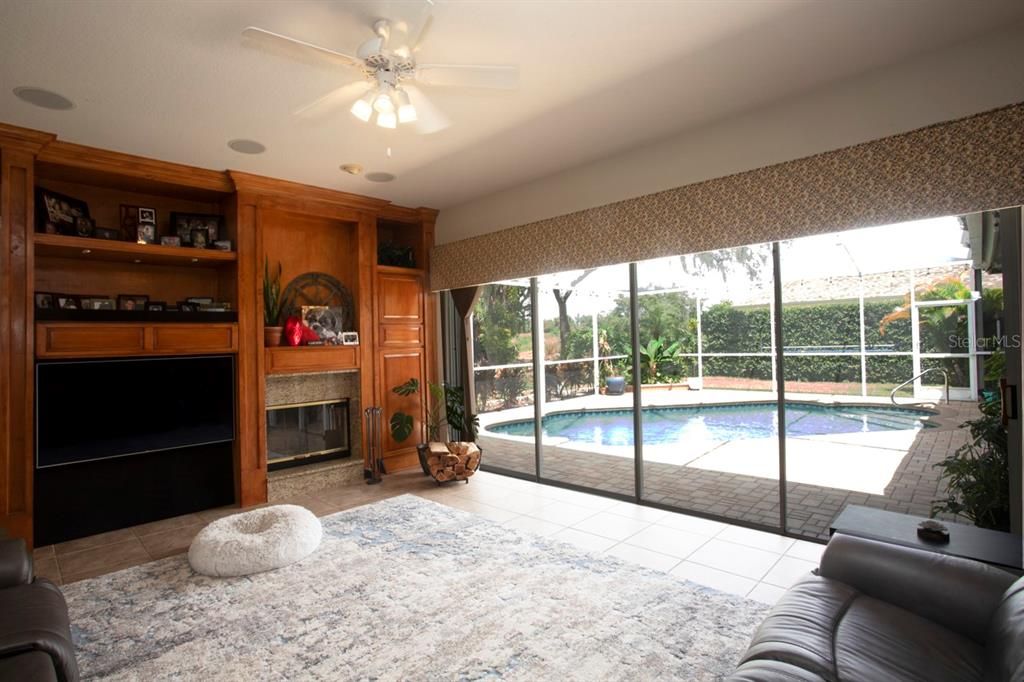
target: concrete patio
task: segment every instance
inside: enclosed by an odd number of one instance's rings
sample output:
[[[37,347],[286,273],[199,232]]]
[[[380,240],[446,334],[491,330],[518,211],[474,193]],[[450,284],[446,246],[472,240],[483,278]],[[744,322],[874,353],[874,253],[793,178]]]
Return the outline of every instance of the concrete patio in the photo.
[[[935,405],[930,429],[882,431],[787,438],[787,475],[788,531],[826,540],[830,522],[846,504],[859,504],[919,515],[929,515],[932,501],[941,496],[939,471],[933,466],[965,442],[969,434],[958,425],[979,414],[974,402],[954,402],[948,405]],[[755,438],[665,446],[644,446],[644,500],[680,508],[775,527],[779,522],[777,438]],[[625,495],[634,495],[632,447],[595,445],[551,437],[542,447],[543,478]],[[488,432],[488,424],[533,418],[533,406],[483,413],[479,441],[485,450],[484,467],[534,475],[535,469],[533,439]],[[776,394],[767,391],[689,390],[643,390],[643,406],[714,404],[772,401]],[[618,396],[587,396],[546,404],[546,412],[606,408],[631,409],[633,394]],[[788,393],[787,401],[891,405],[887,399]]]

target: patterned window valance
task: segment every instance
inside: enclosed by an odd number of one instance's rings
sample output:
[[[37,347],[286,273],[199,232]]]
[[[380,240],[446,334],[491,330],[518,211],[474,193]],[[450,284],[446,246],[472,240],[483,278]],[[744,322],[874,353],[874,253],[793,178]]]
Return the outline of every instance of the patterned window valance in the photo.
[[[1024,102],[1007,107],[830,152],[626,200],[438,246],[431,252],[432,289],[450,289],[509,279],[811,235],[821,233],[1006,207],[1024,203]]]

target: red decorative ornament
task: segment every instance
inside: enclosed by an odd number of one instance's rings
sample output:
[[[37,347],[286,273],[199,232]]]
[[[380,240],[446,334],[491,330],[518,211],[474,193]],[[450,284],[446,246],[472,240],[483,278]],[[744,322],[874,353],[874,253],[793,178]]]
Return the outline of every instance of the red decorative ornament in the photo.
[[[296,316],[291,316],[287,318],[284,327],[284,335],[287,345],[292,346],[304,345],[311,341],[318,341],[319,337],[315,331],[310,328],[303,325],[301,319]]]

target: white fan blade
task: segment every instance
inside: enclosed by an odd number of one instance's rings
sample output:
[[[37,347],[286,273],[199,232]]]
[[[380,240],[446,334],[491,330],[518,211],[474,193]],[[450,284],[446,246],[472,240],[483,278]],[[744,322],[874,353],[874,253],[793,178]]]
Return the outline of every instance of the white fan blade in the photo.
[[[372,85],[365,81],[361,80],[344,85],[331,91],[314,101],[296,110],[293,115],[309,120],[320,119],[336,112],[340,108],[349,106],[357,98],[372,90]]]
[[[403,84],[402,88],[409,96],[411,104],[416,108],[417,119],[414,125],[417,131],[422,134],[430,134],[438,132],[450,126],[450,121],[446,115],[432,103],[428,97],[419,88],[411,84]]]
[[[396,55],[407,59],[420,49],[425,38],[433,22],[432,8],[433,2],[425,2],[418,21],[412,22],[399,21],[395,27],[402,33],[400,44],[394,51]]]
[[[244,46],[262,49],[286,57],[321,66],[344,66],[361,67],[362,63],[356,58],[336,51],[282,35],[256,27],[247,27],[242,33]]]
[[[416,79],[418,83],[430,86],[459,87],[510,90],[518,89],[519,79],[519,66],[457,65],[422,64],[416,66]]]

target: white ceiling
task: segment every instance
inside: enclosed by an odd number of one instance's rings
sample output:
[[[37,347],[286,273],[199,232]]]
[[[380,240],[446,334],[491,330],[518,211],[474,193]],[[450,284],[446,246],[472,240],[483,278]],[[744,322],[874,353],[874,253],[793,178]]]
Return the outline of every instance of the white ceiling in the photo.
[[[426,137],[401,128],[389,132],[356,120],[343,107],[329,117],[301,118],[294,111],[357,77],[351,71],[312,67],[241,46],[240,30],[251,24],[351,54],[370,35],[373,19],[410,17],[422,8],[422,2],[241,2],[89,0],[0,0],[0,121],[55,132],[64,140],[215,169],[229,168],[386,198],[400,204],[444,208],[849,76],[962,41],[1024,18],[1021,0],[695,1],[435,1],[433,26],[418,57],[421,62],[519,64],[522,86],[515,92],[428,90],[432,100],[454,121],[451,128]],[[76,103],[74,110],[59,112],[37,109],[13,97],[12,88],[25,85],[55,90]],[[337,166],[354,162],[399,176],[386,186],[341,173]],[[226,148],[227,140],[251,137],[267,146],[266,154],[245,157]]]

